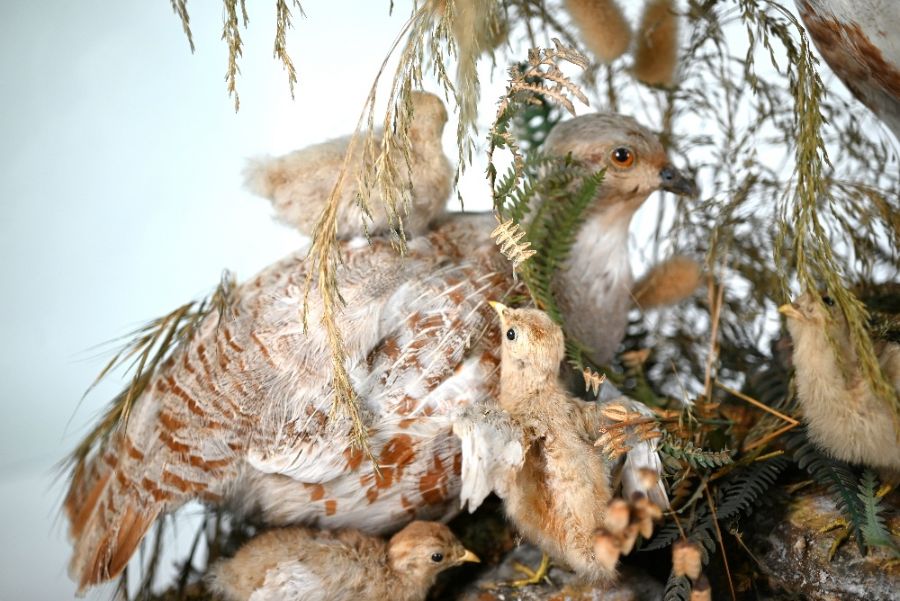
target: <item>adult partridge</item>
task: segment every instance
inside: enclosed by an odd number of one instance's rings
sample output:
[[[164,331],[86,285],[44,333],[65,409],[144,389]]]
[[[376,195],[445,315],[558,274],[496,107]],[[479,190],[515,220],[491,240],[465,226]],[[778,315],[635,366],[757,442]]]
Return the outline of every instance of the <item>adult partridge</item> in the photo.
[[[319,321],[323,310],[317,288],[311,290],[306,332],[300,319],[309,264],[304,249],[276,263],[237,288],[229,312],[221,318],[215,309],[152,376],[126,422],[120,424],[73,473],[64,506],[75,547],[69,570],[81,589],[116,576],[124,568],[149,527],[160,516],[193,499],[227,506],[239,516],[251,513],[269,525],[312,524],[325,528],[355,527],[370,533],[391,533],[414,519],[439,520],[459,511],[461,445],[451,430],[451,414],[462,406],[480,404],[498,394],[500,344],[487,300],[501,298],[519,286],[489,235],[496,225],[493,215],[447,215],[426,235],[410,238],[406,257],[398,256],[387,238],[373,238],[371,245],[350,241],[341,243],[337,279],[346,306],[338,320],[345,345],[346,363],[379,471],[351,443],[351,419],[334,411],[330,343]],[[690,183],[671,165],[656,135],[627,116],[591,113],[558,125],[545,144],[554,154],[571,154],[608,173],[578,233],[571,256],[557,275],[563,313],[583,343],[602,361],[610,359],[624,332],[632,287],[626,237],[632,214],[651,193],[662,188],[687,192]]]

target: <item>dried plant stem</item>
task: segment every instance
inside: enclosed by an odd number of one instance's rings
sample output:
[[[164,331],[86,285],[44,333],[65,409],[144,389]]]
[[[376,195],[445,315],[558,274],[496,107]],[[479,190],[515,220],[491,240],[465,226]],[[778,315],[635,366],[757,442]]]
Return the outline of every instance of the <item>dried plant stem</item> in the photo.
[[[795,426],[799,424],[799,421],[778,411],[743,393],[716,381],[715,385],[719,388],[732,395],[743,400],[756,407],[773,415],[786,422]]]
[[[712,497],[709,491],[708,484],[704,484],[704,489],[712,516],[718,542],[722,553],[722,557],[732,599],[732,601],[736,601],[736,596],[733,582],[727,557],[727,553],[719,525],[714,502]]]

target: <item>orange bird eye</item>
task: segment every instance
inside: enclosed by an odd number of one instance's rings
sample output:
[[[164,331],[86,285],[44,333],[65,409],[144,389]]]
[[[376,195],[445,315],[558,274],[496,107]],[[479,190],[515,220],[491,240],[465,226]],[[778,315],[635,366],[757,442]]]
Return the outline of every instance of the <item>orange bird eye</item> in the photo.
[[[618,166],[627,168],[633,165],[635,157],[633,152],[627,148],[623,147],[618,147],[612,151],[610,156],[613,163]]]

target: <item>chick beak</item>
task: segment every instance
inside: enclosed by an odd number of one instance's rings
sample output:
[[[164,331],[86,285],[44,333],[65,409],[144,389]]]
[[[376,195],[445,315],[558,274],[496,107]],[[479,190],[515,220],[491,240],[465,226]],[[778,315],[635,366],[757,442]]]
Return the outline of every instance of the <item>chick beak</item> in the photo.
[[[504,312],[506,311],[507,307],[501,303],[496,301],[488,301],[489,305],[496,311],[502,323],[504,319]]]
[[[661,189],[680,195],[694,197],[698,195],[699,191],[693,179],[687,177],[672,165],[668,164],[660,170]]]
[[[480,558],[470,550],[466,549],[464,555],[460,559],[461,562],[467,562],[480,563]]]
[[[803,320],[804,318],[802,314],[793,303],[786,303],[778,308],[779,313],[783,314],[788,318],[799,320]]]

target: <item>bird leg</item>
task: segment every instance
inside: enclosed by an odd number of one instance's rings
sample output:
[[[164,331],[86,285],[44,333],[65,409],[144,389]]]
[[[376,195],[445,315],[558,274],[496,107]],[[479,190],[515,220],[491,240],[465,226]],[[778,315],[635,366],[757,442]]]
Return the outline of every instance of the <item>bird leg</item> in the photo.
[[[828,551],[827,560],[830,564],[841,545],[850,537],[850,529],[847,521],[843,518],[839,518],[827,524],[818,530],[819,535],[835,530],[839,530]]]
[[[535,585],[545,581],[549,584],[553,584],[549,577],[549,571],[551,563],[549,555],[542,553],[542,558],[540,564],[536,570],[533,570],[527,566],[519,562],[513,562],[512,566],[517,571],[526,575],[526,578],[510,581],[507,585],[511,587],[518,588],[530,585]]]

